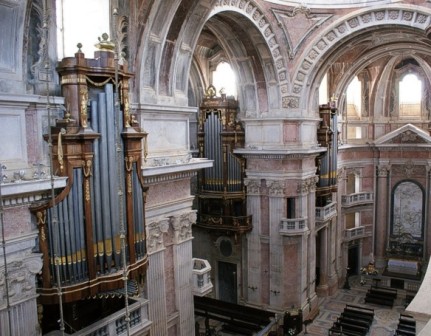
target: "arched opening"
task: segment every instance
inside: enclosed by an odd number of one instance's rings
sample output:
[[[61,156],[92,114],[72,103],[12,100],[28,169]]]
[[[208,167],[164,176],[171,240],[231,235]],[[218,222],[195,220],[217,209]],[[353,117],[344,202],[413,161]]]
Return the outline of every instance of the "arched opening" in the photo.
[[[222,61],[217,65],[216,70],[212,72],[212,83],[218,91],[217,93],[223,93],[228,96],[232,96],[237,97],[236,77],[229,63]]]
[[[421,114],[422,90],[422,81],[418,78],[416,74],[408,73],[399,81],[399,114],[400,118],[406,118],[410,119],[414,118],[420,118]]]

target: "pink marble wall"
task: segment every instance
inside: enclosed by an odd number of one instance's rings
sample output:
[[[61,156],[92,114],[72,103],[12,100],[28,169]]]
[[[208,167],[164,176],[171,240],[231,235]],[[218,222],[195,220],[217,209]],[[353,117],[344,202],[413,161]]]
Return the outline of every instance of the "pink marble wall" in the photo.
[[[35,230],[35,226],[31,222],[31,216],[26,206],[19,206],[21,207],[7,208],[4,213],[4,217],[5,237],[6,239],[18,237],[22,235],[30,233]]]
[[[166,308],[168,316],[176,312],[177,311],[175,302],[176,298],[175,293],[175,276],[174,272],[173,253],[173,244],[165,245],[164,255],[165,277],[165,287],[167,295],[166,296]]]
[[[293,304],[297,306],[299,304],[298,299],[298,289],[301,288],[299,282],[298,283],[299,278],[300,270],[298,251],[299,245],[295,244],[289,244],[283,246],[283,251],[285,258],[285,265],[288,265],[284,269],[283,283],[284,285],[284,301],[285,299],[284,305],[289,308]]]
[[[160,204],[167,203],[171,201],[180,200],[186,198],[190,196],[190,179],[182,179],[175,181],[170,181],[166,183],[151,184],[148,189],[146,202],[146,206],[151,207]]]

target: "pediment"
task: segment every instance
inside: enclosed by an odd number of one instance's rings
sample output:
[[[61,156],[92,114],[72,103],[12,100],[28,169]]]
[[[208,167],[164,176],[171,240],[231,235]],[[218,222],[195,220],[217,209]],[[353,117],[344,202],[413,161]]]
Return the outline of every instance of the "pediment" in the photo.
[[[411,144],[431,144],[431,137],[429,133],[411,124],[407,124],[381,137],[374,141],[374,145],[388,145]]]

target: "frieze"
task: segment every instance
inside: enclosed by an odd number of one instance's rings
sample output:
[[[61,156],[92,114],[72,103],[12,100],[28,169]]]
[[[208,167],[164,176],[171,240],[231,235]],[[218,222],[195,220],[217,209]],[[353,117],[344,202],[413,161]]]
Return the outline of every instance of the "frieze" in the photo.
[[[169,174],[153,176],[146,176],[144,175],[145,184],[155,184],[164,182],[168,182],[176,180],[179,180],[187,178],[191,178],[197,175],[197,171],[192,171],[190,172],[182,172],[173,174]]]

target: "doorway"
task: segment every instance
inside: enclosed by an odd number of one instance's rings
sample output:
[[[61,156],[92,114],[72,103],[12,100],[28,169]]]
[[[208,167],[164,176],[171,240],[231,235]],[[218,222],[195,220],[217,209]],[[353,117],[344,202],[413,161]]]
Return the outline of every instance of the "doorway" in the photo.
[[[353,246],[348,248],[348,258],[349,276],[350,276],[359,274],[359,246]]]
[[[218,292],[220,300],[233,303],[237,303],[237,284],[236,286],[237,280],[236,281],[237,274],[237,266],[236,264],[220,261],[218,263]]]

